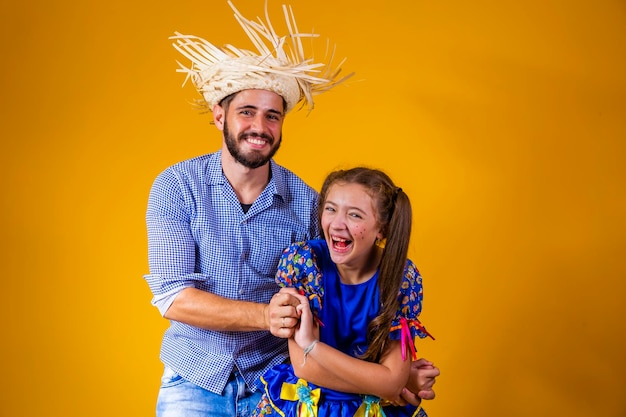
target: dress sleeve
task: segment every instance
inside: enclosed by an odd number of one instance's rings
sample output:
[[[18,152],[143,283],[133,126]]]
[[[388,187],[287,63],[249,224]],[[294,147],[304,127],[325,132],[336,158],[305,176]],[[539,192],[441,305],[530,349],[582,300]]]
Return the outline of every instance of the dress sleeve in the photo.
[[[418,318],[422,309],[423,292],[422,285],[422,278],[416,266],[411,260],[407,260],[403,279],[398,298],[400,306],[392,322],[390,336],[391,340],[400,340],[404,343],[408,343],[414,359],[417,359],[415,345],[416,339],[428,337],[435,339],[421,323]],[[407,351],[403,348],[403,354]]]
[[[276,276],[276,282],[281,287],[291,287],[295,288],[302,294],[307,296],[312,310],[316,317],[322,307],[323,290],[322,279],[322,275],[317,263],[316,256],[311,246],[306,242],[297,242],[292,244],[283,251],[280,259]]]

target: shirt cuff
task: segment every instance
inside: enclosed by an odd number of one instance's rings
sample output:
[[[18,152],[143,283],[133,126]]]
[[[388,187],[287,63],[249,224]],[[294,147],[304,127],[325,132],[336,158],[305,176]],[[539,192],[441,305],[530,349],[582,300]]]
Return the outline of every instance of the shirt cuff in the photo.
[[[154,305],[159,311],[163,317],[171,305],[174,301],[176,297],[180,292],[181,288],[175,289],[175,291],[161,295],[158,297],[153,297],[152,301],[152,305]]]

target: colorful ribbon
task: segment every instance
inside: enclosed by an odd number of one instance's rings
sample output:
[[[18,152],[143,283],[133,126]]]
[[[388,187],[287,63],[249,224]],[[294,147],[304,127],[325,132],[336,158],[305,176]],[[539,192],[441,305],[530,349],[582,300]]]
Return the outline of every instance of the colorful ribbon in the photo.
[[[416,327],[433,340],[435,340],[435,339],[426,329],[421,323],[419,320],[415,319],[413,320],[411,320],[411,326]]]
[[[417,360],[417,354],[416,350],[411,334],[408,322],[404,317],[400,317],[401,333],[401,339],[402,357],[403,361],[406,360],[406,347],[407,342],[411,351],[411,356],[412,360]]]
[[[392,332],[399,330],[401,330],[401,343],[403,355],[403,360],[407,359],[405,353],[406,349],[406,344],[408,343],[412,352],[413,360],[417,359],[415,344],[416,336],[415,341],[411,335],[411,328],[416,328],[424,334],[434,340],[436,339],[425,329],[425,327],[416,319],[407,320],[405,317],[400,317],[400,324],[392,326],[390,330]]]
[[[298,417],[317,417],[318,405],[321,390],[318,388],[312,390],[308,385],[306,381],[300,378],[295,384],[283,383],[281,389],[280,398],[284,400],[293,401],[299,401],[298,412]]]
[[[380,399],[377,397],[369,395],[365,395],[362,403],[359,407],[353,417],[387,417],[383,409],[380,404]]]

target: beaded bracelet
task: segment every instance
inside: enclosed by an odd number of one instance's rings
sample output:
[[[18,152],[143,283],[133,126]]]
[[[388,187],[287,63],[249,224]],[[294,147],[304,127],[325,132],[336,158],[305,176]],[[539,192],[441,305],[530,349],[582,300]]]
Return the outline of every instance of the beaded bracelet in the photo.
[[[304,349],[303,362],[303,366],[306,362],[307,355],[313,350],[313,349],[318,342],[320,340],[315,339],[313,342]]]

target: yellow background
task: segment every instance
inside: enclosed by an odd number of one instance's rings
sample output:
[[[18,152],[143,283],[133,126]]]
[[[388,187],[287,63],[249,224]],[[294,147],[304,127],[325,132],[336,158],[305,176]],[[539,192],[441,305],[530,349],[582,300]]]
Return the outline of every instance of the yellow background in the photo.
[[[349,58],[344,68],[357,73],[350,83],[318,98],[314,112],[292,113],[286,120],[284,145],[276,158],[317,188],[328,170],[362,163],[385,169],[411,195],[416,219],[411,252],[426,280],[423,320],[437,340],[424,340],[419,351],[441,368],[436,400],[426,404],[431,416],[625,416],[625,267],[626,5],[623,0],[429,1],[364,2],[360,0],[293,2],[300,30],[312,29],[338,44],[338,56]],[[181,86],[183,75],[175,73],[177,55],[167,38],[175,31],[200,35],[216,43],[250,47],[225,2],[65,1],[2,2],[0,25],[2,148],[2,257],[0,264],[3,293],[1,416],[151,416],[161,373],[158,351],[165,322],[150,304],[151,296],[142,275],[147,272],[144,214],[148,191],[155,176],[169,164],[219,148],[219,132],[187,105],[196,92]],[[263,14],[262,1],[240,0],[237,6],[249,17]],[[281,26],[278,0],[270,3],[274,24]]]

